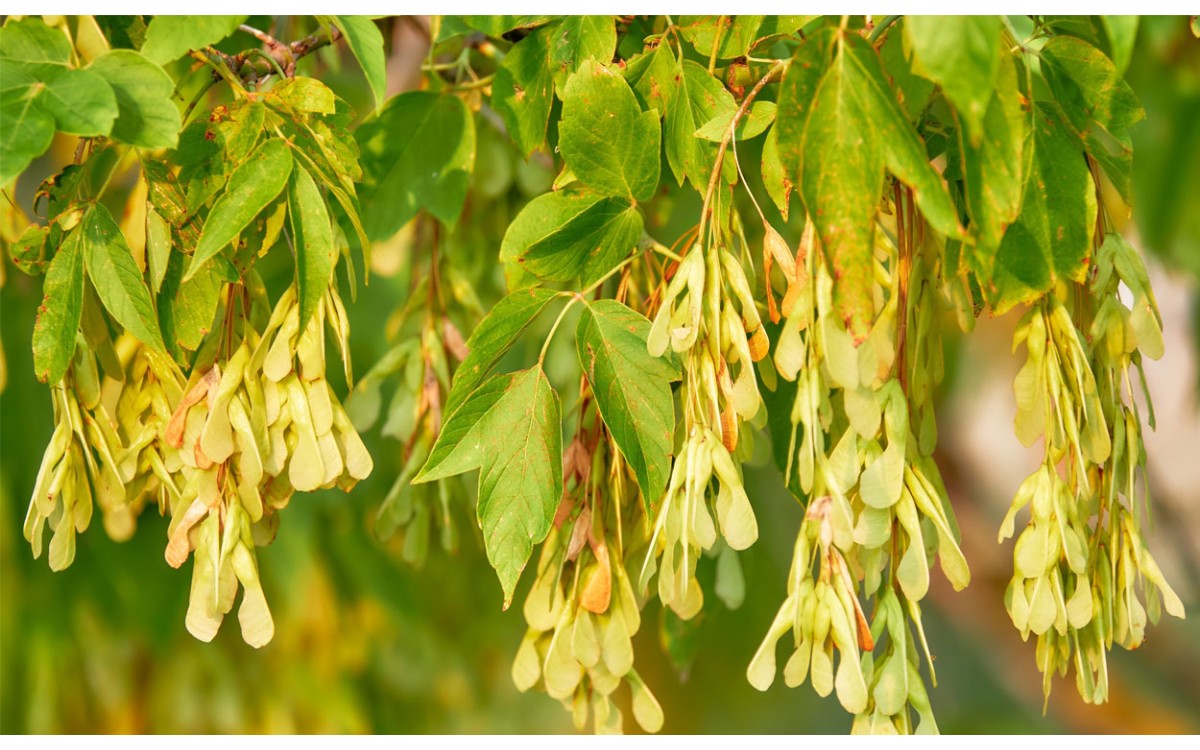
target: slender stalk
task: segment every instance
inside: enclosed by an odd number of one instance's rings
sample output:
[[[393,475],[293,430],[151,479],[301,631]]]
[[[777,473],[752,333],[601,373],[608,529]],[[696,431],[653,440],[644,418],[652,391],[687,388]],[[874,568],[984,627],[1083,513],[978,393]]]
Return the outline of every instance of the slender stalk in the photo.
[[[570,299],[560,312],[551,329],[544,343],[538,358],[539,366],[543,362],[550,343],[557,329],[568,311],[574,303],[581,300],[586,303],[586,296],[598,289],[607,281],[639,257],[637,253],[627,258],[612,269],[601,278],[579,293],[562,292],[561,295],[570,295]]]
[[[720,44],[723,33],[723,28],[728,16],[719,16],[717,21],[715,34],[713,40],[713,46],[708,67],[708,72],[710,75],[714,74]]]
[[[700,220],[700,227],[696,237],[703,238],[712,198],[718,181],[724,156],[737,125],[754,100],[764,87],[787,69],[791,59],[778,62],[755,85],[746,95],[741,105],[732,118],[729,130],[721,141],[707,188]]]
[[[873,44],[894,24],[903,16],[899,15],[891,15],[885,17],[881,22],[874,27],[868,37],[868,42]]]
[[[550,344],[553,339],[554,335],[569,309],[578,301],[583,298],[581,294],[572,294],[566,304],[560,311],[559,315],[554,322],[544,342],[538,357],[538,366],[541,367],[543,363]]]
[[[210,75],[205,83],[197,92],[186,109],[182,118],[182,122],[186,125],[189,120],[194,109],[212,87],[221,79]]]

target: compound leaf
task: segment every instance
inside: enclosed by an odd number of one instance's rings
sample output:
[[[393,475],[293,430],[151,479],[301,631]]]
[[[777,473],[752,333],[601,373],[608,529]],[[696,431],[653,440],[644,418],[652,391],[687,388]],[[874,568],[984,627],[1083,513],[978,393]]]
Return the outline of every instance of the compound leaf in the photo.
[[[356,133],[365,174],[362,189],[363,222],[367,236],[375,242],[389,238],[423,208],[445,224],[454,225],[462,210],[475,157],[475,121],[461,99],[423,91],[406,93],[390,99],[379,114],[362,125]]]
[[[539,366],[513,374],[496,376],[481,386],[471,398],[450,416],[432,450],[428,463],[413,481],[429,481],[480,468],[477,516],[483,532],[487,558],[498,574],[504,594],[504,608],[511,603],[517,582],[535,545],[543,541],[550,530],[563,488],[560,410],[559,399]]]
[[[588,286],[603,277],[635,248],[643,230],[643,219],[637,208],[626,199],[600,196],[590,192],[573,190],[548,193],[536,198],[524,207],[508,227],[501,248],[501,260],[515,260],[522,268],[540,279],[551,281],[567,281],[581,276],[582,285]]]
[[[646,344],[650,323],[644,316],[614,300],[599,300],[588,305],[581,315],[576,334],[576,345],[580,364],[590,384],[603,420],[636,476],[647,509],[658,501],[665,488],[670,469],[675,417],[670,382],[679,378],[679,369],[668,359],[649,355]]]
[[[625,197],[637,201],[646,201],[653,196],[659,180],[660,129],[657,112],[642,112],[630,87],[619,73],[595,61],[586,61],[568,81],[563,94],[563,109],[559,127],[559,147],[565,161],[580,181],[605,195]]]
[[[466,343],[469,354],[456,370],[446,405],[446,413],[452,415],[478,385],[497,362],[511,347],[520,334],[558,293],[544,288],[532,288],[515,291],[500,300],[479,323]]]

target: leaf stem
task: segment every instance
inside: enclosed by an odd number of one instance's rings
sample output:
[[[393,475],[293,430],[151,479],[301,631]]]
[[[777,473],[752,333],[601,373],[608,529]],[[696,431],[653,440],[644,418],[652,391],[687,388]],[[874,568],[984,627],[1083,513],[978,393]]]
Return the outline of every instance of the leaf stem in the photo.
[[[656,240],[652,238],[647,237],[649,249],[677,262],[681,262],[683,258]]]
[[[778,62],[764,75],[746,95],[741,105],[732,118],[729,129],[721,141],[707,188],[701,213],[699,231],[696,236],[703,241],[705,225],[707,221],[712,199],[720,174],[724,156],[737,125],[757,96],[765,86],[784,72],[792,61],[788,59]]]
[[[899,15],[891,15],[885,17],[882,21],[873,28],[867,39],[869,43],[873,44],[894,24],[903,16]]]
[[[728,17],[723,15],[718,17],[716,28],[713,40],[713,46],[708,67],[708,72],[711,76],[714,74],[724,25]]]
[[[136,151],[136,147],[129,147],[126,151],[119,156],[99,189],[94,196],[93,201],[99,201],[106,191],[109,184],[115,175],[120,171],[128,156]]]
[[[570,299],[560,312],[547,336],[539,355],[538,362],[540,366],[544,359],[550,343],[557,329],[568,311],[576,301],[586,301],[586,297],[600,287],[607,281],[639,257],[639,254],[633,254],[614,267],[601,278],[580,292],[561,292],[560,295],[570,295]]]
[[[575,293],[563,293],[571,295],[568,301],[560,311],[559,315],[554,322],[544,342],[538,357],[538,366],[541,367],[544,361],[549,345],[553,339],[554,335],[566,314],[576,301],[582,300],[582,295]]]
[[[211,88],[221,79],[211,75],[207,77],[207,81],[197,92],[186,109],[181,122],[186,125],[190,118],[192,113],[195,108]]]

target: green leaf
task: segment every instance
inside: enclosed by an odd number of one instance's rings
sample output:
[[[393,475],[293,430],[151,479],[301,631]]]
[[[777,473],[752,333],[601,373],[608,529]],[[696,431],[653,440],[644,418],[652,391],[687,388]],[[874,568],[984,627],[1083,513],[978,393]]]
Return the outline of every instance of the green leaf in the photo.
[[[585,191],[570,190],[548,193],[536,198],[525,206],[508,227],[501,247],[500,258],[505,261],[514,260],[535,277],[549,281],[568,281],[580,276],[585,287],[599,280],[634,250],[643,231],[643,219],[636,206],[621,198],[607,198]]]
[[[1049,290],[1058,279],[1082,280],[1086,274],[1097,210],[1094,186],[1079,141],[1049,105],[1039,104],[1033,116],[1032,162],[1025,176],[1021,212],[1015,223],[1009,227],[997,252],[994,275],[988,284],[981,279],[992,305],[994,314],[1000,315],[1017,304],[1032,302]]]
[[[835,57],[816,92],[805,130],[802,180],[804,200],[835,271],[834,303],[857,343],[864,340],[870,329],[874,314],[872,257],[875,216],[883,185],[884,166],[912,188],[917,202],[930,224],[942,234],[953,237],[960,236],[957,213],[939,175],[930,164],[925,149],[884,78],[876,51],[857,34],[847,34],[839,39]]]
[[[368,238],[377,241],[388,239],[423,208],[448,226],[457,222],[464,203],[475,156],[475,137],[474,120],[461,98],[425,92],[407,92],[391,99],[377,116],[364,123],[356,133],[361,152],[365,175],[362,195],[363,221]]]
[[[220,299],[220,295],[225,283],[220,271],[215,263],[206,264],[188,281],[182,281],[185,256],[179,252],[170,254],[163,280],[156,302],[164,336],[173,353],[179,356],[176,347],[191,351],[197,350],[213,326]]]
[[[119,113],[111,132],[113,138],[121,142],[146,148],[171,148],[176,145],[181,124],[180,113],[173,101],[174,83],[164,70],[140,54],[131,50],[113,50],[94,60],[87,69],[98,74],[106,80],[115,92]]]
[[[732,96],[718,80],[709,74],[706,69],[693,61],[682,61],[676,72],[673,91],[669,95],[670,101],[665,122],[667,160],[678,183],[682,186],[685,176],[699,192],[705,191],[713,169],[718,146],[698,136],[697,130],[709,122],[723,118],[727,124],[737,109]]]
[[[475,389],[501,357],[509,351],[517,338],[558,293],[543,287],[515,291],[500,300],[478,324],[466,343],[469,353],[455,372],[453,382],[447,398],[445,412],[452,415],[464,401]]]
[[[978,278],[991,278],[996,253],[1006,230],[1016,218],[1020,208],[1022,192],[1022,154],[1026,139],[1029,118],[1022,105],[1022,95],[1017,86],[1017,66],[1012,56],[1005,56],[982,126],[982,137],[974,143],[959,130],[959,145],[962,155],[964,192],[975,243],[971,257],[971,266]]]
[[[576,333],[576,346],[581,367],[589,381],[602,417],[619,448],[635,474],[647,510],[660,499],[669,475],[675,422],[673,397],[670,383],[680,377],[679,369],[669,359],[651,356],[646,349],[650,323],[645,317],[615,300],[600,300],[588,305],[581,315]]]
[[[338,100],[333,91],[320,81],[313,78],[297,77],[277,83],[266,96],[266,100],[275,102],[297,113],[309,114],[332,115],[336,113]]]
[[[831,260],[836,281],[833,292],[834,304],[856,341],[863,341],[869,332],[874,316],[872,264],[875,216],[883,185],[884,157],[879,128],[863,105],[856,75],[843,44],[816,91],[807,123],[804,144],[802,192],[805,205],[814,222],[825,253]]]
[[[1108,40],[1111,53],[1110,57],[1118,73],[1122,75],[1126,72],[1130,63],[1138,32],[1139,16],[1133,15],[1106,15],[1101,17],[1101,22]]]
[[[1087,152],[1098,162],[1126,205],[1132,205],[1133,193],[1132,181],[1133,177],[1133,168],[1132,149],[1122,147],[1118,144],[1117,149],[1112,149],[1105,143],[1095,133],[1089,132],[1085,138]]]
[[[34,159],[44,153],[52,142],[55,130],[55,119],[37,104],[38,90],[34,85],[8,88],[14,76],[5,64],[3,78],[0,85],[0,117],[4,127],[0,129],[0,185],[6,185],[22,173]]]
[[[660,117],[665,116],[668,110],[670,96],[675,86],[676,71],[678,66],[671,46],[665,43],[661,43],[652,50],[636,56],[630,60],[625,69],[626,80],[630,83],[644,111],[657,110]]]
[[[225,157],[235,166],[241,164],[252,152],[263,132],[266,115],[266,107],[260,102],[255,101],[229,107],[228,118],[221,123],[224,134]]]
[[[606,195],[627,197],[639,201],[650,200],[659,182],[660,126],[655,112],[642,113],[630,86],[614,70],[589,60],[569,79],[563,94],[562,118],[559,123],[559,149],[565,161],[581,182]]]
[[[943,92],[965,123],[971,142],[977,142],[982,135],[983,122],[998,74],[1001,56],[1001,19],[996,16],[906,16],[903,22],[905,37],[913,52],[915,71],[940,85]]]
[[[449,415],[442,427],[425,463],[413,480],[414,484],[439,480],[478,468],[487,450],[483,444],[484,434],[481,429],[483,419],[511,388],[514,381],[521,373],[505,373],[492,376],[473,389],[461,404],[448,411]]]
[[[87,273],[103,305],[117,322],[127,331],[152,348],[162,350],[164,346],[152,299],[123,234],[106,207],[98,202],[88,210],[82,221],[82,252]]]
[[[773,39],[792,35],[819,17],[815,15],[769,15],[764,16],[754,35],[756,38],[753,45],[755,47]]]
[[[248,16],[220,16],[192,15],[188,16],[156,15],[146,27],[145,39],[140,52],[151,61],[161,65],[175,60],[193,50],[197,50],[216,44],[238,30],[238,26],[246,20]]]
[[[113,16],[104,15],[91,17],[99,30],[105,37],[110,48],[117,48],[136,49],[141,47],[144,42],[145,33],[147,26],[143,16]]]
[[[26,65],[25,67],[39,79],[42,89],[37,99],[37,105],[55,117],[59,131],[87,137],[109,135],[118,114],[117,101],[113,90],[103,78],[88,70],[75,70],[52,64]],[[5,75],[12,69],[6,65]]]
[[[1041,70],[1056,100],[1077,132],[1082,133],[1093,120],[1119,140],[1125,136],[1130,126],[1144,118],[1145,113],[1138,99],[1109,58],[1087,42],[1069,36],[1056,36],[1051,38],[1041,50]]]
[[[791,191],[801,184],[805,127],[814,95],[828,66],[834,34],[833,28],[823,28],[797,45],[791,62],[780,83],[775,124],[764,145],[763,162],[763,178],[767,191],[786,218]]]
[[[172,248],[171,231],[170,226],[152,206],[148,204],[146,211],[146,251],[147,269],[150,275],[152,289],[157,294],[160,290],[167,270]]]
[[[375,99],[377,112],[382,107],[386,96],[386,61],[383,36],[373,20],[366,16],[333,16],[334,22],[344,35],[351,50],[363,71]]]
[[[776,113],[776,106],[773,102],[755,101],[738,122],[734,138],[739,141],[752,139],[764,132],[774,121]],[[736,111],[719,114],[700,127],[695,133],[695,137],[715,142],[723,141]]]
[[[227,189],[216,202],[208,216],[191,261],[184,276],[184,281],[190,280],[208,260],[232,243],[254,218],[281,193],[293,168],[291,151],[282,139],[274,138],[266,141],[230,176]]]
[[[71,232],[65,238],[48,268],[43,288],[43,302],[39,308],[32,339],[34,367],[39,381],[54,385],[63,377],[73,357],[82,310],[84,283],[84,264],[80,248],[80,232]]]
[[[924,143],[913,128],[886,79],[877,52],[858,35],[847,37],[846,49],[852,63],[853,90],[863,98],[863,106],[878,131],[884,146],[884,155],[887,169],[913,190],[915,199],[925,218],[941,234],[953,238],[961,236],[956,209],[943,183],[941,176],[931,165]]]
[[[319,306],[329,286],[337,256],[330,219],[323,197],[312,178],[304,168],[293,169],[288,185],[288,213],[291,219],[292,241],[296,257],[297,292],[300,304],[299,321],[301,331],[305,330],[308,322]]]
[[[612,61],[616,49],[617,39],[614,17],[597,15],[570,15],[564,17],[560,23],[549,29],[549,65],[554,77],[555,85],[561,89],[566,83],[568,77],[576,71],[584,61],[593,58],[601,64],[606,64]]]
[[[879,50],[880,58],[889,79],[892,83],[902,107],[912,122],[917,123],[928,105],[935,87],[934,83],[914,70],[915,64],[913,50],[907,45],[903,33],[886,34]]]
[[[0,58],[30,62],[50,63],[67,66],[71,58],[72,46],[67,36],[59,29],[48,26],[40,17],[29,16],[18,20],[9,19],[0,30]]]
[[[538,149],[546,147],[546,133],[553,102],[554,80],[548,61],[550,37],[553,27],[536,30],[512,47],[497,70],[492,85],[491,105],[500,115],[511,137],[526,156]]]
[[[764,16],[690,16],[684,15],[679,17],[678,24],[685,39],[692,43],[698,53],[707,60],[712,55],[714,44],[717,48],[717,60],[724,60],[743,56],[747,54],[759,37],[758,30],[763,23]],[[769,33],[773,34],[780,32],[772,23]]]
[[[504,593],[505,608],[511,603],[516,584],[535,544],[542,542],[548,533],[563,491],[561,431],[559,398],[539,367],[515,376],[508,391],[483,420],[482,431],[490,445],[481,465],[477,512],[489,561],[498,573]]]
[[[504,608],[510,605],[517,582],[535,545],[543,541],[550,530],[563,488],[560,410],[558,397],[539,366],[513,374],[494,377],[449,418],[432,450],[429,461],[413,482],[429,481],[480,468],[477,514],[483,533],[488,560],[497,571],[504,594]]]

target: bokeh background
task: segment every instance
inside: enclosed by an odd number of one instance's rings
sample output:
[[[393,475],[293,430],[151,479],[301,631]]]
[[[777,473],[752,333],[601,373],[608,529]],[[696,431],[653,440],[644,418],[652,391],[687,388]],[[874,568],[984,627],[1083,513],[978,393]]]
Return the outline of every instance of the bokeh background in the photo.
[[[167,521],[147,511],[132,542],[115,544],[97,524],[80,539],[74,566],[57,575],[32,557],[20,530],[37,468],[52,427],[48,389],[34,380],[29,343],[42,282],[13,270],[5,254],[0,310],[6,381],[0,399],[0,730],[7,732],[571,732],[570,715],[542,693],[518,694],[508,677],[511,660],[525,627],[518,608],[502,613],[499,590],[465,510],[459,514],[460,549],[451,555],[434,544],[419,570],[405,564],[401,537],[383,543],[374,535],[375,512],[401,466],[399,445],[373,432],[365,436],[376,462],[374,475],[348,495],[333,491],[297,497],[287,509],[277,541],[258,552],[262,575],[277,624],[275,640],[257,652],[242,642],[235,624],[226,624],[212,644],[199,643],[184,630],[191,565],[173,571],[162,562]],[[981,320],[971,337],[948,336],[948,375],[941,394],[939,459],[958,517],[974,579],[966,591],[955,594],[937,573],[924,614],[940,682],[930,696],[944,732],[1200,732],[1200,366],[1200,46],[1183,18],[1143,18],[1128,78],[1145,105],[1148,119],[1135,128],[1134,216],[1117,218],[1127,236],[1146,252],[1165,325],[1167,355],[1145,367],[1159,422],[1147,439],[1149,483],[1156,510],[1150,546],[1190,611],[1186,622],[1165,618],[1136,653],[1113,652],[1111,703],[1098,707],[1082,704],[1071,679],[1057,680],[1045,714],[1033,650],[1011,626],[1001,599],[1011,571],[1011,544],[996,545],[996,529],[1019,482],[1038,459],[1012,436],[1012,379],[1021,361],[1008,346],[1017,315]],[[747,587],[744,605],[732,611],[716,601],[686,633],[673,632],[673,660],[663,654],[661,609],[651,601],[636,641],[638,669],[664,705],[667,732],[846,732],[851,721],[832,698],[822,700],[808,687],[755,692],[743,672],[781,600],[801,508],[785,491],[764,444],[746,474],[763,537],[742,558]],[[473,200],[499,207],[479,216],[468,212],[447,245],[464,258],[488,305],[504,282],[495,257],[507,218],[554,179],[548,161],[523,161],[496,130],[482,125]],[[377,272],[350,309],[356,370],[364,372],[389,346],[386,321],[408,293],[412,237],[404,233],[377,251]],[[414,86],[426,46],[426,19],[391,23],[390,93]],[[319,74],[363,113],[370,110],[368,89],[342,50],[328,50],[317,59]],[[27,212],[37,183],[71,157],[75,144],[63,137],[20,183],[14,201]],[[286,260],[262,269],[277,290],[292,272]],[[677,217],[655,218],[666,237]],[[741,156],[754,164],[754,143]]]

